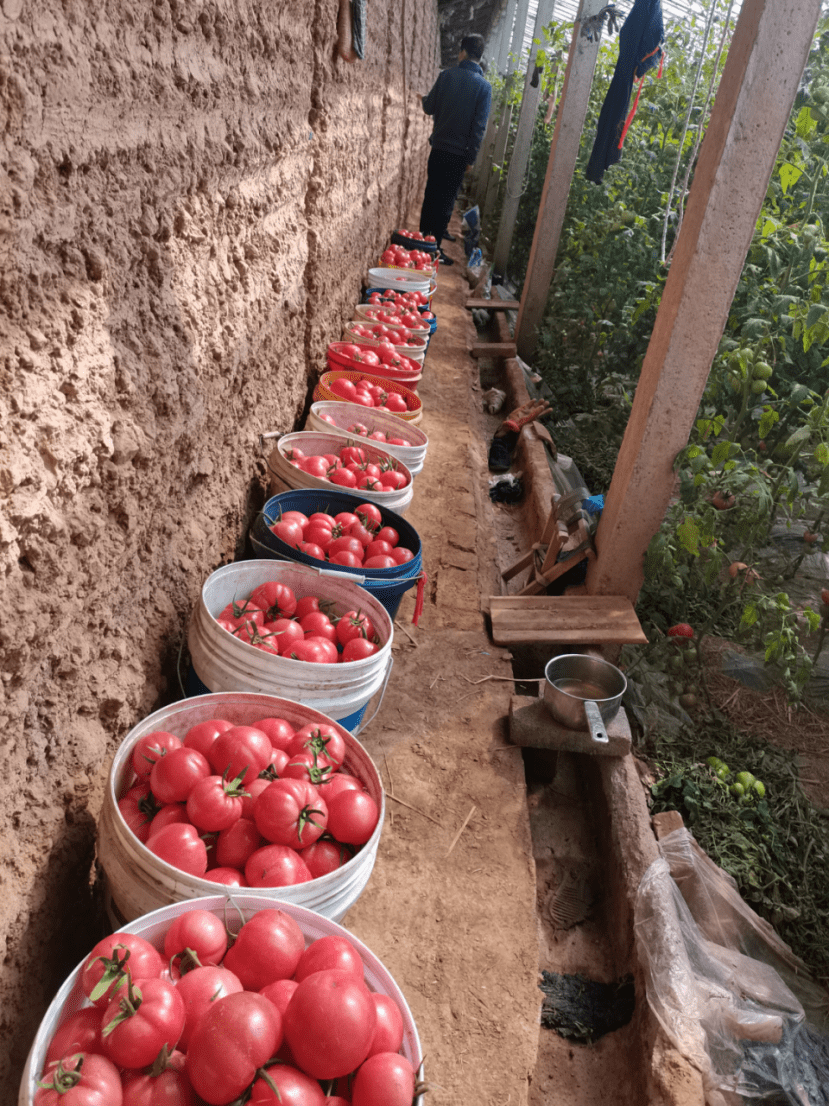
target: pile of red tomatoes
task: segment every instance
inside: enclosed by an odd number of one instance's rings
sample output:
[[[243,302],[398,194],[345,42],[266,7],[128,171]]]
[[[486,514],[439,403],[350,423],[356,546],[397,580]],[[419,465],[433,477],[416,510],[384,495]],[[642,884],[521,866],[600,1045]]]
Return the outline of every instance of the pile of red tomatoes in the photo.
[[[409,562],[415,557],[411,550],[399,544],[400,536],[392,526],[384,525],[379,509],[372,503],[357,505],[355,512],[340,512],[333,516],[323,512],[316,512],[307,517],[299,511],[285,511],[270,528],[280,540],[316,559],[324,560],[332,564],[356,568],[392,568]]]
[[[300,448],[290,448],[284,455],[292,466],[316,478],[321,479],[348,490],[366,490],[375,492],[396,491],[408,486],[411,478],[398,468],[394,457],[381,457],[375,452],[376,461],[360,446],[347,444],[336,453],[306,455]],[[403,443],[396,440],[395,444]]]
[[[217,718],[194,725],[182,738],[167,731],[154,731],[138,739],[130,760],[135,778],[117,805],[128,827],[153,854],[187,874],[232,887],[285,887],[306,882],[341,867],[373,834],[379,819],[379,807],[358,778],[342,768],[347,749],[340,729],[332,723],[310,723],[296,731],[284,718],[264,718],[251,725],[237,725]]]
[[[435,244],[436,240],[435,236],[431,235],[424,236],[420,231],[410,231],[402,229],[398,229],[397,233],[401,237],[416,241],[421,241],[433,244]]]
[[[412,443],[408,440],[401,437],[396,433],[391,435],[386,431],[378,429],[370,433],[368,427],[362,423],[353,423],[347,429],[348,433],[367,438],[369,440],[384,444],[407,447],[412,447]],[[330,414],[322,413],[318,417],[322,420],[336,426],[336,420]]]
[[[404,1032],[403,1014],[391,996],[367,988],[361,956],[350,940],[335,933],[306,944],[301,926],[287,911],[259,909],[230,940],[225,921],[208,910],[194,909],[181,913],[168,927],[161,952],[141,935],[120,932],[99,941],[80,968],[80,985],[92,1004],[66,1016],[51,1040],[34,1106],[56,1106],[62,1102],[99,1106],[223,1106],[240,1101],[256,1106],[410,1106],[416,1087],[416,1074],[401,1050]]]
[[[298,599],[285,583],[270,581],[257,587],[249,597],[235,599],[224,608],[216,618],[218,625],[245,643],[272,655],[312,663],[346,663],[372,656],[379,651],[379,641],[374,624],[365,613],[354,609],[332,617],[323,607],[329,606],[326,600],[310,595]],[[331,563],[359,567],[389,567],[400,562],[377,550],[392,549],[389,541],[363,543],[349,531],[343,532],[341,522],[328,527],[329,515],[320,515],[313,525],[309,519],[304,529],[290,517],[300,512],[286,512],[281,521],[274,524],[272,530],[282,540],[318,559],[327,560],[327,552],[335,545],[335,552],[329,556]],[[355,520],[355,533],[364,537],[370,533],[354,514],[349,516]],[[300,537],[306,530],[326,545],[321,546]],[[373,543],[376,547],[367,558],[366,551]],[[358,559],[357,546],[361,548],[362,559]],[[344,552],[350,555],[336,561]],[[396,531],[385,527],[397,538]]]
[[[415,249],[411,250],[399,245],[392,244],[385,249],[380,259],[381,266],[392,268],[399,268],[427,272],[434,272],[435,262],[435,254],[429,251]]]
[[[330,382],[328,387],[331,392],[341,398],[365,407],[375,408],[395,414],[405,413],[408,409],[406,401],[399,392],[384,390],[383,386],[361,375],[357,380],[351,380],[347,377],[337,377]],[[381,349],[378,353],[345,343],[341,345],[341,354],[359,364],[374,367],[371,359],[375,359],[375,366],[380,364]]]
[[[373,305],[385,303],[389,303],[418,308],[429,306],[429,296],[425,293],[418,291],[399,292],[391,289],[384,290],[371,292],[367,300],[368,304]],[[430,313],[424,317],[434,318],[434,314]]]

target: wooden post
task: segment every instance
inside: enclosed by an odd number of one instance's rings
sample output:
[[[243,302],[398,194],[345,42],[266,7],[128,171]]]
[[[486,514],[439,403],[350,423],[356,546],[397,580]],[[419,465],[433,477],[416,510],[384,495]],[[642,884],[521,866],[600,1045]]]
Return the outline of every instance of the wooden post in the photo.
[[[493,268],[495,274],[505,275],[524,178],[528,162],[541,90],[541,80],[536,88],[531,87],[531,81],[535,68],[536,50],[531,46],[519,119],[506,184],[506,194],[494,251]],[[533,38],[540,38],[543,28],[551,18],[554,0],[539,0]]]
[[[504,102],[494,136],[491,165],[483,164],[484,182],[483,199],[479,200],[482,222],[496,204],[500,186],[500,174],[509,139],[512,114],[512,107],[509,100],[515,81],[515,72],[518,58],[521,53],[528,16],[529,0],[519,0],[510,45],[510,56],[507,63],[507,79],[504,92]]]
[[[526,274],[516,330],[517,351],[521,358],[529,362],[537,345],[536,331],[542,320],[553,276],[557,249],[566,208],[569,189],[579,148],[600,42],[597,35],[590,41],[580,33],[583,20],[597,14],[604,5],[604,0],[582,0],[574,28],[540,205]]]
[[[724,327],[789,118],[820,13],[821,0],[744,0],[691,186],[686,212],[640,377],[630,417],[596,535],[597,561],[588,569],[587,586],[589,593],[623,595],[635,602],[643,579],[643,558],[649,542],[660,526],[674,486],[673,460],[687,441]]]
[[[508,0],[505,16],[505,20],[499,46],[497,58],[497,74],[505,74],[507,69],[507,60],[513,34],[513,27],[517,0]]]

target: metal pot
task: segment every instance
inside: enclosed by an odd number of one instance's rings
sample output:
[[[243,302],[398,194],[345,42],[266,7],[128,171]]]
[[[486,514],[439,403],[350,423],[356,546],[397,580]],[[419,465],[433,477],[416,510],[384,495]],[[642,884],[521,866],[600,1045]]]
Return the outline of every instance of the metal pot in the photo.
[[[611,722],[617,714],[627,686],[627,680],[618,668],[598,657],[582,654],[564,654],[552,658],[545,667],[544,701],[553,719],[570,730],[589,730],[594,741],[607,743],[609,739],[604,725]]]

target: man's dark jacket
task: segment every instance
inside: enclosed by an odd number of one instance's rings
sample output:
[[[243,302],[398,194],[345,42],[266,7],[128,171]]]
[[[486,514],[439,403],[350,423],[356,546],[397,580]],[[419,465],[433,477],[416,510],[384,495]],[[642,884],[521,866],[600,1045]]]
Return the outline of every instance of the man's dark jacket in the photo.
[[[480,65],[470,59],[463,59],[456,67],[442,71],[428,95],[422,98],[423,107],[426,114],[434,117],[434,126],[430,141],[433,148],[464,157],[469,165],[475,161],[486,127],[491,105],[491,87],[484,77]]]

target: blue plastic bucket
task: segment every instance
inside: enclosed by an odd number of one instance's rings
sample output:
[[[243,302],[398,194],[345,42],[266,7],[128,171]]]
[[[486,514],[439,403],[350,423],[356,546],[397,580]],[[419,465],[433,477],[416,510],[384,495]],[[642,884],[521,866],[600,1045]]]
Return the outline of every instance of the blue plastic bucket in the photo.
[[[286,510],[297,510],[308,516],[315,512],[337,513],[350,512],[366,500],[346,492],[299,489],[281,493],[269,499],[251,528],[250,539],[255,556],[295,561],[316,568],[325,567],[322,562],[281,541],[270,528]],[[422,608],[425,577],[422,567],[422,545],[417,531],[400,515],[384,507],[379,507],[383,526],[392,526],[399,533],[399,544],[413,553],[413,560],[394,568],[380,569],[353,568],[346,566],[329,566],[338,572],[351,577],[378,600],[394,620],[406,591],[418,585],[419,591],[413,622],[417,623]]]

